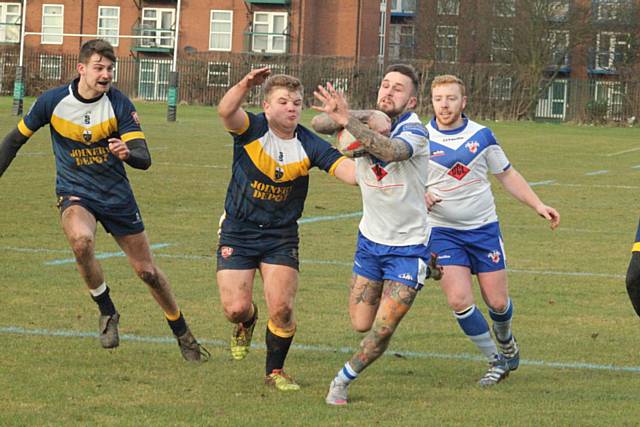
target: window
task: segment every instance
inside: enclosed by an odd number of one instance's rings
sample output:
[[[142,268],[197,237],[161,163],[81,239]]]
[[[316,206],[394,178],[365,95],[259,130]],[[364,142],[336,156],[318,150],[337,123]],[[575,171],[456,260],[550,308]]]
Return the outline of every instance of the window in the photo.
[[[207,86],[216,86],[229,87],[230,83],[230,70],[231,68],[230,63],[222,62],[209,62],[208,65],[207,82]]]
[[[412,58],[414,57],[415,36],[414,31],[414,25],[407,25],[391,24],[389,27],[389,59]]]
[[[41,54],[39,60],[40,58],[40,76],[42,79],[55,80],[60,80],[62,77],[62,55],[47,55]]]
[[[21,3],[0,3],[0,42],[10,42],[19,43],[20,39]]]
[[[154,47],[173,48],[174,39],[173,34],[175,9],[157,8],[143,8],[142,28],[142,36],[149,36],[149,38],[142,39],[141,45],[144,47]]]
[[[490,84],[490,99],[497,100],[511,100],[512,82],[512,77],[491,77],[489,82]]]
[[[570,0],[553,0],[548,2],[547,16],[550,21],[559,22],[567,21],[570,7]]]
[[[563,67],[569,65],[569,31],[563,30],[551,30],[548,35],[549,44],[551,49],[551,65]]]
[[[626,60],[627,58],[630,47],[630,35],[625,33],[599,32],[596,39],[597,44],[596,48],[595,65],[595,69],[609,69],[614,70],[618,64]]]
[[[627,14],[630,10],[632,5],[629,0],[598,0],[593,2],[593,4],[596,20],[603,21],[607,21],[621,19],[626,16],[628,18]]]
[[[15,76],[15,69],[18,64],[18,54],[7,52],[0,57],[0,95],[13,95],[13,79]]]
[[[626,95],[626,89],[624,84],[620,82],[604,81],[597,81],[595,86],[594,101],[605,104],[606,106],[606,118],[620,118],[622,114]]]
[[[494,8],[496,16],[501,17],[515,17],[516,7],[516,0],[496,0],[494,4]]]
[[[391,13],[399,13],[412,14],[416,12],[416,0],[391,0]]]
[[[140,98],[147,100],[164,101],[167,97],[167,91],[169,84],[169,78],[171,61],[165,60],[140,60],[139,81],[138,93]]]
[[[113,46],[118,46],[119,42],[119,38],[117,37],[119,34],[119,17],[120,7],[110,7],[100,6],[98,10],[98,25],[97,34],[107,41]],[[108,37],[110,36],[117,36],[115,37]]]
[[[437,11],[438,15],[455,15],[455,16],[459,15],[460,0],[438,0],[437,5]]]
[[[233,11],[217,10],[211,10],[210,39],[209,50],[226,51],[230,51],[232,47]]]
[[[513,51],[513,28],[494,28],[492,31],[491,58],[491,62],[502,63],[511,63]]]
[[[436,61],[454,63],[452,62],[457,62],[458,34],[458,26],[436,26]]]
[[[64,9],[64,5],[58,5],[44,4],[43,6],[42,29],[41,44],[61,44],[63,43]]]
[[[288,17],[287,13],[279,13],[255,12],[253,19],[252,50],[255,52],[280,53],[286,52],[287,22]]]

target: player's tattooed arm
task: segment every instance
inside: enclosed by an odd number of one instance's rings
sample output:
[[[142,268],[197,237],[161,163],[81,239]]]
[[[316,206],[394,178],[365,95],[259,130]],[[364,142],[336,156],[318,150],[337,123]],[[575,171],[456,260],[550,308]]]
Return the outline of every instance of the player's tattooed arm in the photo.
[[[22,146],[29,138],[25,136],[16,127],[6,135],[4,139],[0,144],[0,176],[2,176],[5,171],[17,154],[17,153]]]
[[[343,128],[325,113],[322,113],[315,116],[311,121],[311,125],[314,130],[319,133],[329,135],[333,134]],[[375,110],[349,110],[350,115],[363,123],[367,123],[370,117],[374,114]]]
[[[410,147],[402,140],[390,138],[374,131],[351,115],[345,127],[355,138],[359,140],[369,153],[381,160],[387,162],[407,160],[411,155]]]

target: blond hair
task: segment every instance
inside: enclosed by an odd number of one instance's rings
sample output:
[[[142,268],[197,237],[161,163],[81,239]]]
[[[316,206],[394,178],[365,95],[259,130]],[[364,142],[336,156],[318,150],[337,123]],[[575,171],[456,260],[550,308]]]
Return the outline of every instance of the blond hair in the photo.
[[[464,83],[461,79],[454,75],[439,75],[434,78],[431,85],[432,92],[435,87],[442,85],[449,84],[458,84],[460,88],[462,96],[465,96],[465,87]]]
[[[304,88],[301,82],[298,78],[289,75],[283,74],[278,74],[269,77],[264,84],[263,88],[264,98],[267,99],[272,92],[277,88],[285,88],[291,92],[297,92],[303,95]]]

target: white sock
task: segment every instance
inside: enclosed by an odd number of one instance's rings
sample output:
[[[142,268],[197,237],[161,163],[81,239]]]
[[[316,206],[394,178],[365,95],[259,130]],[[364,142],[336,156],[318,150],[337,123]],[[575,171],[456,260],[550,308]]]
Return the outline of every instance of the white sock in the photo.
[[[348,384],[357,378],[358,373],[353,370],[348,362],[346,362],[342,369],[338,373],[335,378],[336,381],[344,384]]]
[[[106,292],[107,288],[106,282],[103,282],[98,288],[94,289],[89,289],[90,294],[94,297],[97,297]]]

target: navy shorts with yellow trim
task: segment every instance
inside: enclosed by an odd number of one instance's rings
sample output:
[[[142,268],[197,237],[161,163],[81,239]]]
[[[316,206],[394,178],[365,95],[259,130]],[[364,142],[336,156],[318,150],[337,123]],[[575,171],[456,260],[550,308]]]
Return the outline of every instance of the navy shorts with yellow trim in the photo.
[[[284,265],[299,270],[299,258],[298,254],[299,240],[297,225],[281,228],[268,228],[245,222],[235,221],[225,218],[219,231],[219,244],[216,252],[217,258],[217,271],[224,270],[242,270],[259,268],[261,263]]]
[[[69,206],[78,205],[83,207],[90,212],[103,227],[106,232],[114,236],[122,236],[138,234],[144,231],[144,225],[135,199],[131,198],[128,204],[117,206],[108,206],[75,196],[65,195],[59,195],[57,206],[62,214]]]

